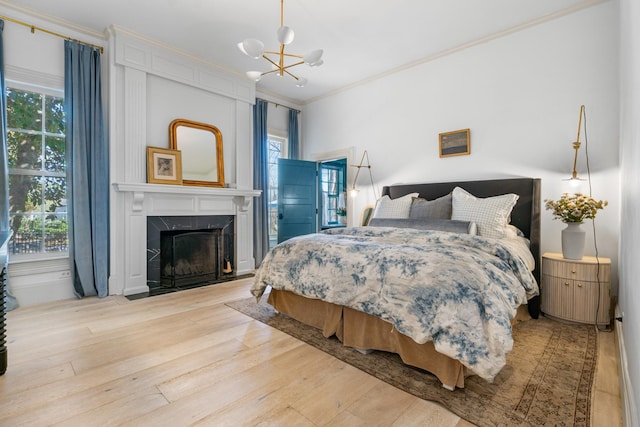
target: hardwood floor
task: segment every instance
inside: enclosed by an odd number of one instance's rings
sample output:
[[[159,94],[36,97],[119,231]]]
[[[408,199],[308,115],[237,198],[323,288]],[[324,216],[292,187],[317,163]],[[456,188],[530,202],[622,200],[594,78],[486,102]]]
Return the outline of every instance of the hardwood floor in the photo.
[[[23,308],[7,313],[9,368],[0,379],[0,426],[40,425],[93,426],[121,425],[140,426],[229,425],[296,426],[466,426],[470,424],[433,403],[419,399],[384,383],[324,353],[225,306],[224,302],[247,297],[252,278],[132,301],[120,296],[67,301]],[[616,348],[613,333],[600,333],[598,370],[594,403],[594,426],[621,426]]]

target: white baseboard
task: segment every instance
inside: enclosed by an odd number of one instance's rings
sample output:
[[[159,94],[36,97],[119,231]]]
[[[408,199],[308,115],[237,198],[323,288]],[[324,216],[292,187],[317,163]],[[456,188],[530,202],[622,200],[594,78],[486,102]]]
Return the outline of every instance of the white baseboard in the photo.
[[[633,396],[633,387],[630,380],[625,347],[624,343],[623,326],[623,321],[614,320],[614,327],[618,345],[619,361],[619,370],[621,393],[622,414],[623,424],[626,427],[640,427],[636,418],[637,410]],[[616,306],[615,313],[615,318],[620,318],[618,306]]]

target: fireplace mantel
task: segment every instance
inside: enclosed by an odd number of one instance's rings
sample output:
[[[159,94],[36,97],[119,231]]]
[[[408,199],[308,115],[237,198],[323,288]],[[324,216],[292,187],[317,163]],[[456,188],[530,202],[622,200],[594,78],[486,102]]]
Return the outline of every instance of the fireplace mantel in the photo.
[[[261,195],[261,190],[241,190],[233,188],[219,188],[155,184],[137,183],[114,183],[113,186],[117,191],[134,193],[133,198],[132,211],[137,212],[142,211],[146,193],[161,193],[169,196],[174,195],[185,195],[196,196],[204,198],[218,197],[231,198],[236,202],[240,211],[246,211],[253,197],[257,197]]]
[[[148,292],[146,266],[147,216],[184,216],[231,215],[235,217],[235,244],[236,274],[250,273],[255,267],[253,251],[252,199],[261,195],[261,190],[229,188],[217,188],[139,183],[113,182],[113,188],[122,198],[119,203],[123,206],[122,217],[119,222],[125,225],[119,237],[124,247],[115,252],[124,267],[123,275],[124,279],[119,293],[129,295]]]

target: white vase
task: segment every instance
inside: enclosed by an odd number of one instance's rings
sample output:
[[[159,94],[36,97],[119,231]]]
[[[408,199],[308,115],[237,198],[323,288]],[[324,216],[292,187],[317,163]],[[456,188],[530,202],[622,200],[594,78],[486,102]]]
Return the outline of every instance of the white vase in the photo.
[[[578,260],[582,259],[584,254],[585,240],[586,232],[581,227],[582,223],[572,222],[568,222],[566,228],[562,230],[562,252],[564,258]]]

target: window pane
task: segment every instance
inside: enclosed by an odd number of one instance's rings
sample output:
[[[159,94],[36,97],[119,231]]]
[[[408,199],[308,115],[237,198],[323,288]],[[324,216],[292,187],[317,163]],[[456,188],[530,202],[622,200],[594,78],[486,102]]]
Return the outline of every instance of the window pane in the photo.
[[[50,133],[61,134],[65,133],[64,99],[50,96],[45,96],[45,109],[46,113],[45,122],[45,131]]]
[[[278,198],[278,160],[282,155],[283,141],[275,138],[269,134],[268,145],[268,196],[269,218],[269,232],[270,248],[277,242],[278,224],[277,208]]]
[[[38,214],[31,214],[27,215],[10,215],[11,228],[15,231],[9,244],[9,249],[12,254],[23,254],[38,253],[42,251],[43,235],[42,228],[43,216]]]
[[[60,212],[60,207],[64,207],[64,211],[66,214],[66,179],[62,177],[45,177],[43,180],[44,202],[44,212]]]
[[[66,168],[65,138],[48,136],[45,139],[45,170],[53,172],[64,172]]]
[[[64,252],[68,251],[68,229],[66,215],[66,211],[64,213],[46,216],[44,222],[44,252]]]
[[[10,131],[7,133],[8,151],[8,161],[10,170],[11,169],[41,170],[41,157],[42,151],[41,140],[41,136],[22,133],[20,132]]]
[[[8,128],[42,130],[42,95],[34,93],[7,88],[7,124]]]
[[[42,188],[39,176],[19,175],[9,175],[9,189],[10,187],[9,203],[10,213],[34,213],[41,212],[42,198]]]

